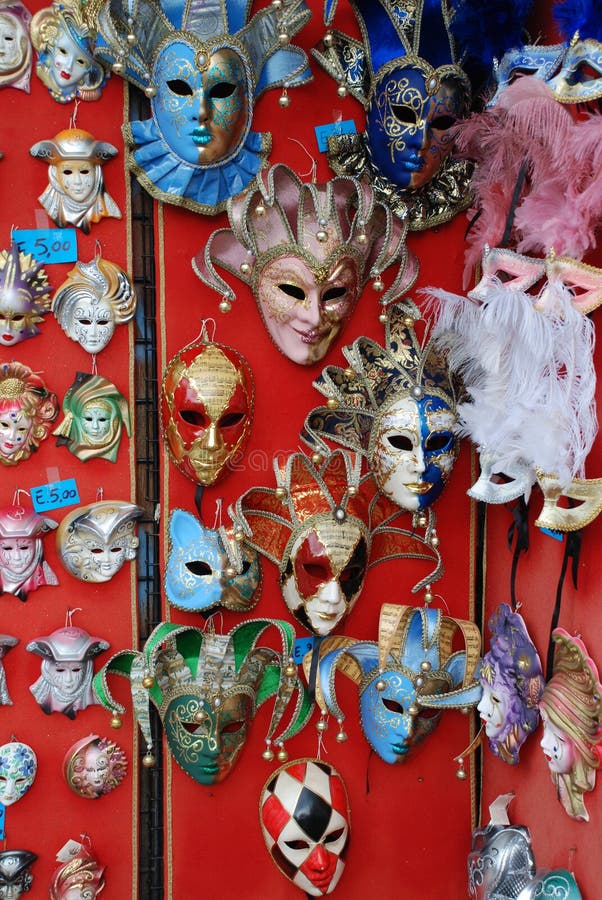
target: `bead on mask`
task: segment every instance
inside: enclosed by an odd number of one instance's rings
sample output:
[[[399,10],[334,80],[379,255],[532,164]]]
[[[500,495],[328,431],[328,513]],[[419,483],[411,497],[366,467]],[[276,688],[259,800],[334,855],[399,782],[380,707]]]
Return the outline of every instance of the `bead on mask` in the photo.
[[[49,635],[36,638],[28,642],[25,649],[42,657],[41,674],[37,681],[29,689],[44,713],[61,712],[73,720],[78,711],[98,702],[92,687],[93,672],[93,661],[96,656],[109,648],[109,643],[101,638],[91,636],[80,627],[68,626],[56,630]]]
[[[350,813],[346,787],[340,774],[333,766],[319,759],[304,758],[288,762],[268,777],[260,796],[260,822],[263,838],[272,859],[284,876],[307,895],[320,897],[333,892],[343,875],[350,836]]]
[[[306,23],[311,13],[303,0],[289,0],[272,4],[252,15],[250,7],[235,0],[225,0],[218,4],[161,3],[156,0],[94,0],[86,5],[87,14],[97,29],[95,53],[107,66],[144,91],[150,99],[152,117],[143,121],[132,121],[124,131],[128,151],[127,164],[144,188],[156,199],[211,216],[225,209],[227,199],[246,190],[263,165],[271,145],[271,135],[251,131],[254,98],[271,87],[282,86],[285,91],[312,79],[305,52],[289,42]]]
[[[335,636],[324,640],[320,644],[316,701],[324,713],[334,714],[341,727],[345,717],[335,694],[336,675],[339,670],[358,685],[360,722],[367,741],[380,758],[388,764],[403,762],[416,745],[434,731],[444,709],[467,709],[476,705],[481,695],[478,673],[481,642],[477,626],[472,622],[444,616],[439,609],[383,604],[380,613],[378,642]],[[452,652],[452,639],[457,632],[462,635],[465,649]],[[311,654],[303,659],[307,675],[311,665]]]
[[[96,257],[88,263],[78,262],[68,275],[66,280],[55,292],[52,302],[52,311],[64,333],[90,354],[98,354],[110,343],[116,326],[132,321],[135,314],[137,298],[132,282],[126,272],[118,265],[100,257]]]
[[[11,347],[40,333],[39,325],[51,306],[51,288],[45,271],[32,255],[20,252],[16,243],[12,239],[10,249],[0,251],[0,347]],[[1,33],[1,10],[0,12],[0,35]]]
[[[13,466],[26,459],[38,448],[41,441],[48,436],[53,422],[58,414],[58,401],[56,395],[48,390],[42,378],[20,362],[0,363],[0,465]]]
[[[235,455],[243,453],[250,436],[254,402],[254,382],[249,363],[236,349],[208,339],[206,323],[203,323],[201,337],[178,352],[169,362],[166,368],[161,388],[161,418],[163,438],[172,461],[182,474],[198,484],[206,486],[214,484],[225,472],[228,464]]]
[[[67,571],[79,580],[92,583],[103,583],[112,579],[126,562],[135,559],[139,541],[135,532],[136,522],[145,512],[142,508],[126,501],[106,501],[102,500],[73,510],[64,517],[59,526],[56,539],[59,558]]]
[[[96,140],[92,134],[81,129],[69,128],[58,133],[54,138],[39,141],[30,148],[31,155],[47,163],[49,184],[38,199],[50,217],[58,227],[77,226],[85,234],[89,233],[91,226],[106,217],[122,218],[120,210],[105,188],[102,168],[105,163],[117,155],[118,149],[108,142]]]
[[[51,6],[39,10],[33,17],[31,24],[31,40],[38,54],[36,73],[48,90],[53,99],[60,103],[67,103],[74,100],[92,101],[100,98],[108,75],[101,63],[94,58],[92,47],[95,32],[85,20],[84,5],[75,0],[54,0]]]
[[[31,12],[18,0],[1,0],[0,5],[0,88],[10,86],[30,93],[30,79],[32,64],[32,48],[30,38],[30,32]]]
[[[28,509],[17,503],[0,509],[0,586],[3,592],[12,594],[25,602],[29,593],[45,585],[55,586],[59,583],[55,574],[44,558],[43,536],[58,526],[56,521],[47,516],[40,515],[31,508]]]
[[[122,783],[127,774],[128,762],[125,752],[113,741],[95,734],[91,734],[78,740],[67,750],[63,762],[63,772],[66,782],[74,793],[86,799],[98,799],[110,793]]]
[[[594,790],[597,770],[602,758],[602,690],[596,665],[589,655],[586,646],[580,638],[571,636],[562,628],[557,628],[551,633],[555,645],[552,676],[545,686],[540,703],[540,712],[544,728],[541,744],[559,800],[570,818],[587,821],[589,817],[584,800],[584,793]]]
[[[232,530],[222,526],[212,529],[206,526],[196,517],[182,509],[176,509],[171,512],[169,522],[169,548],[164,583],[166,597],[173,606],[180,610],[205,613],[220,605],[234,612],[248,612],[257,604],[261,590],[261,570],[257,552],[246,545],[241,532],[234,538]]]
[[[131,683],[133,710],[147,745],[144,765],[154,765],[149,713],[150,702],[157,708],[172,755],[184,772],[202,785],[221,783],[229,774],[243,747],[257,709],[266,700],[275,698],[264,754],[266,760],[274,759],[273,742],[278,748],[278,758],[283,761],[288,757],[283,742],[301,730],[311,716],[313,704],[292,660],[295,633],[290,624],[278,620],[248,619],[226,634],[168,623],[160,623],[149,636],[142,651],[124,650],[114,656],[95,677],[94,686],[102,704],[113,713],[114,723],[126,709],[111,696],[107,678],[113,672],[128,675]],[[271,627],[276,629],[282,650],[277,651],[260,643],[262,637]],[[286,725],[279,730],[282,718],[292,703],[292,710]]]
[[[71,453],[83,462],[91,459],[103,458],[116,463],[123,428],[129,438],[131,431],[129,403],[112,382],[101,376],[77,371],[75,380],[64,396],[62,405],[63,419],[52,433],[57,436],[57,446],[66,446]]]
[[[406,302],[392,307],[387,314],[384,347],[368,337],[359,337],[352,345],[342,348],[348,367],[327,366],[313,384],[327,398],[327,405],[313,410],[307,415],[302,437],[313,449],[323,453],[327,447],[326,441],[333,441],[362,454],[366,459],[379,490],[396,505],[414,513],[429,507],[440,495],[450,475],[459,451],[454,383],[441,353],[430,343],[422,346],[415,332],[415,323],[421,316],[415,304]]]
[[[418,275],[418,262],[405,243],[407,227],[403,217],[398,218],[376,199],[371,188],[350,177],[335,178],[325,183],[303,183],[289,167],[279,163],[257,180],[257,186],[242,197],[228,201],[230,228],[217,230],[209,238],[204,249],[192,260],[193,269],[202,281],[222,295],[220,309],[227,312],[235,298],[234,290],[215,270],[216,264],[236,276],[251,288],[264,324],[274,344],[289,360],[301,365],[311,365],[321,360],[349,319],[368,280],[374,278],[374,289],[384,291],[381,275],[389,266],[397,266],[393,284],[382,294],[381,305],[387,306],[410,288]]]

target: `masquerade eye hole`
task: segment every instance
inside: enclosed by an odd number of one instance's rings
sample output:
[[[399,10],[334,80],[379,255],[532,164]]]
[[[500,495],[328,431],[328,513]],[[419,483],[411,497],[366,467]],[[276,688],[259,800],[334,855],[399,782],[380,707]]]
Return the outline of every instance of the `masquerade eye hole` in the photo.
[[[286,846],[293,850],[304,850],[309,848],[309,843],[303,840],[299,839],[297,840],[285,841]]]
[[[226,413],[219,418],[218,425],[225,428],[227,427],[231,427],[238,424],[245,418],[245,414],[241,412],[232,412],[230,413]]]
[[[430,434],[425,442],[425,448],[430,451],[441,451],[447,448],[450,443],[450,439],[449,435],[441,434]]]
[[[196,410],[190,410],[184,409],[179,411],[180,416],[186,423],[200,428],[204,428],[208,427],[208,420],[206,415]]]
[[[336,287],[329,288],[325,290],[322,296],[322,301],[326,303],[331,303],[339,299],[345,295],[347,291],[346,287],[342,286],[334,286]]]
[[[209,92],[209,97],[212,99],[225,99],[233,95],[236,89],[236,85],[228,82],[219,82],[212,87]]]
[[[386,709],[390,711],[398,714],[403,715],[404,709],[402,705],[396,701],[385,697],[381,697],[382,702]]]
[[[328,581],[329,573],[325,566],[318,563],[303,563],[303,570],[311,577],[320,581]]]
[[[251,564],[248,560],[244,560],[242,564],[241,570],[241,574],[246,574],[249,570],[251,568]]]
[[[77,320],[80,325],[89,326],[93,323],[92,322],[89,318],[80,318]]]
[[[98,325],[104,326],[108,324],[110,320],[106,319],[98,319],[97,322]]]
[[[438,130],[447,130],[452,127],[456,123],[456,119],[452,116],[446,115],[442,115],[434,118],[431,122],[431,128]]]
[[[222,728],[221,729],[221,734],[234,734],[239,732],[243,727],[245,723],[244,720],[237,720],[229,723]]]
[[[435,709],[421,709],[419,713],[419,718],[424,719],[431,719],[435,718],[439,715],[439,711]]]
[[[185,81],[181,79],[167,80],[167,86],[172,92],[178,96],[190,96],[194,93],[192,87]]]
[[[24,316],[14,316],[13,315],[12,320],[14,324],[19,325],[23,323],[24,321]]]
[[[340,839],[344,832],[345,828],[341,828],[334,831],[327,835],[324,839],[324,843],[333,843]]]
[[[213,570],[206,562],[199,560],[194,560],[189,562],[185,563],[185,567],[194,575],[201,577],[211,575]]]
[[[305,293],[302,288],[301,288],[296,285],[286,283],[282,283],[278,285],[278,286],[281,291],[296,300],[301,301],[305,300]]]
[[[348,565],[341,573],[339,577],[340,584],[346,584],[352,581],[360,580],[363,574],[364,570],[361,565]]]
[[[404,435],[392,435],[385,438],[394,449],[401,450],[408,452],[413,449],[413,444],[410,438]]]
[[[118,554],[122,552],[122,548],[119,546],[114,546],[110,548],[110,552],[114,554]]]
[[[397,105],[392,105],[391,110],[396,119],[403,123],[411,125],[417,125],[417,116],[415,110],[411,109],[410,107]]]

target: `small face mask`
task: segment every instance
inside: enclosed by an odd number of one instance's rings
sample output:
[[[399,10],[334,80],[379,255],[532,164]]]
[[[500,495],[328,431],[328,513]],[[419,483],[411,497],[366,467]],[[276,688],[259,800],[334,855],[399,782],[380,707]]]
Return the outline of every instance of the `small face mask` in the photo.
[[[0,87],[9,86],[23,90],[29,93],[32,52],[29,34],[31,14],[19,0],[5,0],[0,5]]]
[[[263,837],[271,857],[284,876],[308,895],[320,897],[333,892],[343,874],[350,835],[350,814],[346,789],[340,774],[329,764],[317,759],[301,759],[286,764],[270,776],[262,791],[260,801],[260,819]]]
[[[183,510],[174,510],[169,518],[170,548],[165,576],[165,589],[168,600],[178,609],[203,612],[219,605],[236,612],[245,612],[256,606],[261,579],[261,571],[257,553],[232,539],[223,528],[210,530],[196,518]]]
[[[49,887],[49,894],[50,900],[94,900],[105,887],[104,866],[95,858],[87,847],[80,845],[78,852],[74,855],[70,854],[66,861],[60,850],[56,859],[63,862],[54,872]]]
[[[101,376],[78,372],[75,380],[63,398],[63,409],[64,419],[52,433],[58,437],[57,446],[66,445],[70,452],[83,462],[95,458],[102,458],[116,462],[123,429],[130,435],[130,417],[128,401],[111,382]]]
[[[63,763],[64,777],[73,792],[86,799],[97,799],[109,793],[121,784],[127,773],[127,759],[124,751],[113,742],[95,735],[91,735],[78,741],[68,750]]]
[[[360,521],[348,518],[339,523],[333,516],[331,520],[320,521],[299,535],[291,547],[289,560],[284,564],[284,572],[281,578],[282,593],[287,606],[295,618],[309,630],[318,635],[330,634],[351,611],[362,589],[368,566],[368,541],[366,531]]]
[[[439,170],[443,161],[450,153],[453,145],[452,128],[458,119],[466,115],[469,109],[465,85],[456,79],[417,64],[392,68],[390,63],[375,76],[375,83],[368,110],[366,127],[372,158],[378,169],[393,183],[404,189],[415,189],[430,181]]]
[[[93,658],[110,647],[108,642],[90,635],[82,629],[71,626],[56,630],[50,635],[37,638],[27,643],[26,650],[42,657],[41,676],[30,688],[32,694],[45,713],[60,712],[73,719],[78,711],[98,702],[92,687],[93,669]]]
[[[387,412],[376,420],[371,437],[370,450],[372,457],[372,470],[379,489],[402,508],[413,511],[428,507],[439,497],[449,477],[458,453],[458,444],[453,431],[457,419],[452,408],[437,396],[424,396],[417,401],[409,397],[396,401]]]
[[[23,797],[29,790],[33,784],[37,770],[37,758],[32,748],[25,744],[16,741],[12,741],[0,747],[0,802],[5,806],[12,805]]]
[[[0,585],[4,593],[10,593],[25,601],[29,592],[45,585],[57,585],[58,581],[53,571],[44,559],[42,536],[57,527],[58,523],[52,519],[17,504],[0,509]]]
[[[52,422],[58,414],[58,402],[55,394],[48,391],[42,379],[26,366],[13,362],[0,365],[0,464],[12,466],[29,457],[32,451],[38,448],[39,444],[49,433]]]
[[[61,561],[69,573],[80,580],[95,583],[103,583],[114,577],[126,561],[135,559],[139,541],[135,531],[136,521],[143,513],[141,507],[122,501],[101,501],[71,511],[62,521],[57,532],[57,550]]]
[[[151,104],[161,135],[176,156],[193,165],[207,165],[219,163],[235,153],[245,135],[249,120],[248,105],[249,88],[243,61],[233,49],[224,47],[209,54],[200,52],[192,45],[182,40],[175,40],[159,52],[152,79],[158,90]]]
[[[169,363],[163,381],[161,395],[161,414],[164,438],[172,461],[182,473],[198,484],[211,485],[216,482],[229,462],[235,455],[243,452],[250,435],[254,395],[254,388],[251,370],[246,360],[233,348],[209,342],[204,328],[200,343],[192,344],[180,351]]]
[[[33,876],[29,870],[38,857],[35,853],[25,850],[6,850],[0,852],[0,900],[16,900],[32,888]]]
[[[48,280],[45,272],[31,255],[19,252],[17,245],[13,241],[9,251],[4,250],[0,252],[0,347],[11,347],[20,342],[36,336],[39,332],[38,324],[43,321],[44,314],[49,310],[51,301]]]
[[[535,874],[536,869],[530,834],[526,826],[502,825],[489,825],[484,828],[474,830],[472,838],[472,848],[468,858],[468,884],[470,897],[476,900],[488,900],[492,898],[518,897],[521,889],[530,884]]]

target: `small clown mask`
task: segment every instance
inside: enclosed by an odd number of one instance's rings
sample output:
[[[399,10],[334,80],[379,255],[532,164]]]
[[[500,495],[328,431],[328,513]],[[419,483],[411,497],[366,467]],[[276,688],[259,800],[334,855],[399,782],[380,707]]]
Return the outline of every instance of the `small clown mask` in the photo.
[[[83,581],[102,583],[111,580],[126,562],[135,559],[139,541],[135,531],[136,521],[143,513],[142,508],[124,501],[100,501],[74,510],[61,521],[57,534],[57,550],[62,563],[70,574]]]
[[[265,843],[274,862],[283,875],[308,895],[320,897],[333,892],[343,874],[350,835],[350,813],[346,789],[340,774],[329,764],[317,759],[299,759],[282,766],[271,775],[263,788],[260,799],[260,824]]]
[[[38,857],[33,852],[25,850],[5,850],[0,852],[0,900],[16,900],[24,893],[30,891],[34,877],[29,870]]]
[[[18,741],[13,741],[0,747],[0,802],[5,806],[12,805],[23,797],[33,785],[37,770],[37,756],[31,747]]]
[[[183,510],[177,509],[171,513],[169,525],[170,547],[165,575],[165,591],[170,604],[181,610],[204,612],[220,606],[236,612],[246,612],[253,608],[258,600],[261,581],[261,570],[257,553],[232,537],[224,528],[210,529],[203,525],[197,518]]]
[[[64,777],[73,792],[86,799],[97,799],[109,793],[121,784],[127,773],[127,759],[123,750],[110,740],[92,734],[76,742],[66,753],[63,764]]]
[[[57,289],[52,302],[52,311],[65,334],[90,354],[96,354],[102,351],[112,339],[116,326],[130,321],[134,317],[136,306],[136,294],[127,273],[117,265],[98,256],[88,263],[78,262],[69,274],[66,281]]]
[[[55,100],[60,103],[67,103],[75,99],[92,101],[100,98],[107,75],[102,65],[94,57],[91,44],[93,34],[83,15],[82,7],[72,0],[62,0],[62,2],[40,10],[34,15],[31,25],[32,42],[38,53],[37,74]]]
[[[58,401],[56,395],[48,391],[42,379],[29,368],[17,362],[0,364],[0,464],[11,466],[17,464],[23,459],[27,459],[49,433],[52,423],[58,414]]]
[[[181,350],[168,364],[163,381],[161,393],[161,418],[164,439],[172,461],[184,475],[199,484],[207,486],[216,483],[231,460],[243,452],[250,436],[254,397],[254,385],[251,371],[247,360],[233,348],[210,342],[204,324],[201,339]]]
[[[0,251],[0,347],[11,347],[23,341],[36,336],[40,331],[38,327],[51,304],[50,286],[45,272],[31,255],[19,252],[17,244],[12,241],[10,251]]]
[[[29,93],[32,58],[32,51],[29,33],[31,14],[19,0],[1,0],[0,5],[0,87],[9,86],[23,90]]]

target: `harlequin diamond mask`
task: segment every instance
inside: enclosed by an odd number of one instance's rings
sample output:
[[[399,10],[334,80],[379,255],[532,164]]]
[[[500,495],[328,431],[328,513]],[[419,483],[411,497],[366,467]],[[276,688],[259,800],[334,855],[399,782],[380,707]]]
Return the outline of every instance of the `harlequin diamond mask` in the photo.
[[[58,436],[57,446],[66,445],[70,452],[83,462],[96,458],[103,458],[115,462],[117,457],[123,430],[130,436],[130,415],[128,401],[111,382],[101,376],[78,372],[74,382],[64,396],[62,406],[64,417],[62,421],[52,433]]]
[[[49,887],[49,894],[50,900],[94,900],[105,887],[104,867],[86,846],[80,844],[76,854],[69,853],[66,860],[60,850],[56,860],[61,861],[61,865],[53,873]],[[70,847],[77,842],[70,841],[67,846]]]
[[[204,612],[220,606],[235,612],[245,612],[253,608],[258,602],[261,582],[261,569],[257,553],[242,542],[234,540],[232,534],[223,527],[211,529],[203,525],[196,517],[181,509],[176,509],[170,514],[169,529],[170,545],[165,576],[165,590],[167,598],[172,605],[181,610]]]
[[[121,218],[121,211],[105,189],[102,166],[118,154],[117,149],[110,143],[96,140],[92,134],[81,129],[71,128],[60,132],[52,139],[39,141],[30,148],[30,153],[48,164],[49,184],[38,199],[50,217],[58,227],[77,226],[86,234],[90,231],[91,225],[99,222],[105,217]]]
[[[400,5],[384,0],[358,0],[353,6],[363,38],[362,43],[336,30],[328,32],[325,40],[312,51],[316,59],[339,84],[364,106],[366,113],[365,133],[333,137],[328,142],[329,163],[337,173],[363,177],[373,186],[381,200],[397,211],[409,205],[409,229],[424,229],[449,219],[469,205],[468,186],[470,171],[466,163],[448,160],[453,144],[453,125],[469,113],[472,93],[470,80],[458,63],[455,46],[450,31],[450,11],[446,2],[412,2]],[[329,0],[325,5],[325,22],[332,23],[338,0]]]
[[[369,745],[388,764],[403,762],[415,747],[437,727],[442,710],[467,708],[477,705],[482,690],[476,678],[479,663],[480,635],[477,627],[471,622],[443,616],[440,610],[384,604],[381,608],[378,643],[340,637],[326,638],[320,646],[319,683],[316,699],[323,711],[332,713],[341,724],[345,717],[335,695],[335,678],[338,668],[358,685],[361,726]],[[453,635],[458,631],[463,635],[465,649],[451,653]]]
[[[92,734],[75,742],[66,753],[63,763],[64,778],[73,792],[86,799],[97,799],[109,793],[121,784],[127,773],[127,757],[123,750],[112,741],[94,734]]]
[[[258,186],[243,197],[229,201],[228,210],[231,228],[217,230],[208,240],[204,250],[193,259],[193,268],[202,281],[223,295],[220,309],[227,311],[235,297],[234,291],[215,271],[216,264],[236,275],[251,288],[267,331],[278,349],[294,363],[310,365],[322,359],[352,314],[358,299],[369,278],[375,277],[374,287],[384,289],[379,275],[389,266],[399,264],[394,281],[380,301],[385,306],[410,288],[418,273],[418,262],[405,246],[406,224],[375,199],[372,189],[351,178],[336,178],[324,184],[304,184],[286,165],[278,164],[258,181]]]
[[[40,515],[33,510],[15,504],[0,509],[0,585],[3,592],[13,594],[24,602],[30,592],[44,585],[58,585],[58,579],[44,558],[43,535],[56,528],[58,523],[49,517]]]
[[[38,857],[33,852],[25,850],[5,850],[0,852],[0,900],[15,900],[30,890],[33,880],[33,876],[29,870]]]
[[[0,250],[0,347],[11,347],[20,342],[36,336],[39,332],[38,324],[41,323],[51,304],[50,287],[46,273],[32,255],[19,252],[17,244],[12,240],[10,250]],[[1,5],[0,7],[0,35],[1,31]]]
[[[328,399],[328,405],[314,409],[307,417],[302,438],[315,449],[324,452],[327,439],[348,447],[365,456],[379,490],[402,508],[414,512],[430,506],[440,495],[450,475],[459,450],[459,443],[455,435],[457,421],[454,386],[443,358],[431,343],[422,348],[414,331],[414,324],[420,313],[414,304],[406,302],[392,307],[388,313],[384,347],[365,337],[358,338],[353,345],[342,348],[349,368],[327,366],[313,384]]]
[[[172,461],[185,476],[202,485],[212,485],[219,479],[228,463],[234,456],[243,452],[250,435],[254,400],[254,384],[251,370],[245,358],[233,348],[210,341],[204,323],[200,339],[182,349],[169,361],[163,380],[161,392],[161,416],[163,436]]]
[[[0,4],[0,88],[9,86],[23,90],[29,93],[32,61],[32,49],[29,34],[31,14],[19,0],[4,0]]]
[[[506,604],[501,604],[489,621],[491,642],[489,651],[484,655],[479,677],[483,692],[477,707],[492,752],[506,763],[518,764],[520,748],[529,735],[536,730],[539,719],[539,703],[544,686],[541,664],[535,647],[529,636],[523,618]]]
[[[84,19],[83,6],[74,0],[62,0],[36,12],[31,23],[31,33],[33,45],[38,52],[36,73],[56,101],[66,103],[75,99],[89,101],[99,99],[108,76],[100,62],[94,59],[92,51],[93,32]]]
[[[596,665],[589,655],[583,641],[570,635],[563,628],[557,628],[551,633],[555,644],[552,676],[545,686],[540,703],[540,711],[544,729],[541,744],[558,797],[568,815],[575,819],[589,821],[589,816],[583,798],[585,792],[593,790],[602,754],[601,740],[602,690]]]
[[[263,837],[271,857],[282,874],[308,895],[321,897],[333,892],[343,874],[350,835],[350,813],[346,789],[340,774],[329,764],[317,759],[299,759],[282,766],[270,776],[263,788],[260,799],[260,820]]]
[[[139,541],[135,531],[136,521],[144,512],[142,508],[126,501],[101,501],[73,510],[61,521],[57,534],[57,550],[61,561],[69,573],[80,580],[95,583],[107,582],[116,575],[125,562],[135,559]]]
[[[257,708],[267,699],[276,698],[269,728],[264,758],[273,759],[274,754],[270,747],[273,737],[281,749],[285,739],[294,735],[306,724],[314,707],[291,659],[295,635],[290,624],[276,620],[252,619],[242,623],[224,635],[191,627],[162,623],[150,635],[142,652],[123,651],[112,658],[95,678],[95,689],[104,706],[116,716],[124,712],[124,707],[114,700],[109,691],[106,677],[112,672],[130,675],[134,711],[147,745],[147,761],[153,764],[149,711],[150,701],[158,709],[170,749],[177,763],[197,782],[207,785],[219,783],[225,779],[236,762],[245,742]],[[282,653],[260,645],[259,640],[270,626],[276,627],[282,648]],[[282,718],[292,701],[295,707],[284,728],[276,735]]]
[[[99,353],[109,344],[116,326],[129,322],[135,314],[136,304],[136,294],[127,273],[117,265],[99,256],[87,263],[78,262],[68,275],[67,279],[57,290],[52,301],[52,311],[64,332],[90,354]]]
[[[0,364],[0,464],[12,466],[29,457],[33,451],[37,449],[41,441],[48,436],[52,423],[58,414],[58,401],[56,395],[47,390],[43,380],[29,368],[17,362]]]
[[[52,634],[34,639],[27,644],[26,650],[42,657],[41,674],[37,681],[29,689],[45,714],[60,712],[73,719],[78,711],[98,702],[92,689],[93,667],[93,659],[99,654],[109,648],[108,642],[90,635],[82,629],[71,626],[56,630]]]
[[[244,191],[260,169],[270,149],[271,136],[250,131],[254,98],[266,89],[282,84],[286,89],[307,82],[311,77],[305,53],[288,42],[308,20],[310,12],[303,0],[291,0],[262,9],[254,15],[236,0],[227,0],[220,4],[159,3],[155,0],[113,1],[95,0],[85,8],[98,33],[95,43],[96,55],[151,97],[152,119],[131,122],[125,133],[131,151],[127,163],[145,189],[155,198],[210,215],[223,211],[228,198]]]
[[[23,797],[32,786],[36,776],[37,768],[37,757],[32,748],[26,744],[14,740],[0,747],[0,802],[5,806],[12,805]]]

